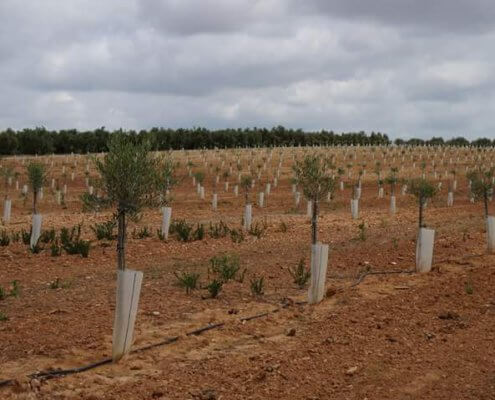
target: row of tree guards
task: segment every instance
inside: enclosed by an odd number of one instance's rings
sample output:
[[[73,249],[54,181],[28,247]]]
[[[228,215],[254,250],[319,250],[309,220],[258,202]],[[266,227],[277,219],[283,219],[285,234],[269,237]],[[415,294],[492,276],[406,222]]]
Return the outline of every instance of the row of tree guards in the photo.
[[[90,176],[90,162],[85,165],[85,182],[88,190],[81,198],[86,208],[96,210],[113,207],[118,224],[117,247],[117,285],[116,306],[113,333],[113,359],[117,361],[130,351],[144,273],[127,268],[125,255],[127,219],[136,215],[145,207],[160,207],[162,214],[161,234],[168,239],[172,215],[171,190],[178,182],[175,163],[170,152],[164,157],[158,157],[147,142],[137,143],[125,135],[113,135],[108,143],[108,153],[92,158],[98,179]],[[472,202],[480,198],[484,203],[488,248],[490,252],[495,251],[495,217],[488,215],[488,202],[492,200],[494,181],[492,153],[485,149],[474,155],[462,149],[439,150],[443,160],[437,161],[438,150],[422,149],[424,154],[375,147],[373,151],[366,149],[375,163],[378,187],[378,198],[384,198],[384,185],[390,185],[390,213],[396,213],[396,187],[400,185],[402,196],[409,192],[418,198],[419,223],[416,244],[416,271],[429,272],[432,266],[435,231],[424,224],[424,211],[428,203],[442,187],[442,181],[435,184],[427,179],[426,161],[430,161],[432,169],[429,173],[436,178],[440,173],[437,169],[438,165],[455,167],[444,176],[450,176],[447,205],[452,206],[457,183],[456,176],[456,163],[469,160],[478,164],[478,168],[466,169]],[[292,152],[293,164],[292,192],[296,206],[300,203],[301,193],[307,201],[307,215],[311,220],[311,276],[307,300],[311,304],[319,303],[324,296],[330,246],[318,241],[318,216],[321,203],[332,199],[337,186],[344,191],[344,175],[351,179],[356,164],[361,167],[352,189],[350,204],[352,218],[358,219],[363,178],[366,174],[366,162],[357,163],[359,148],[348,147],[340,151],[340,163],[347,161],[347,170],[335,166],[339,159],[334,148],[302,148],[303,158],[296,158],[296,151]],[[262,174],[268,174],[274,149],[267,149],[260,160],[254,150],[250,150],[249,173],[242,173],[240,154],[232,153],[236,156],[237,180],[232,189],[235,196],[239,196],[239,187],[244,193],[243,229],[250,230],[253,219],[253,210],[249,195],[257,180],[261,182]],[[42,217],[37,207],[48,179],[47,166],[37,160],[27,164],[27,179],[33,198],[33,211],[30,247],[36,246],[41,233]],[[212,207],[215,211],[218,206],[217,187],[220,183],[221,168],[226,168],[222,174],[224,191],[229,192],[229,177],[234,174],[232,162],[227,166],[227,157],[217,151],[216,156],[220,157],[221,163],[215,167],[212,189]],[[5,182],[5,195],[2,222],[9,223],[11,215],[12,202],[8,194],[14,177],[17,191],[19,188],[19,174],[5,163],[0,170]],[[283,155],[291,149],[280,149],[278,166],[272,176],[266,179],[263,191],[258,192],[257,205],[264,208],[266,197],[278,186]],[[205,199],[204,174],[201,170],[193,173],[194,164],[188,159],[187,170],[198,196]],[[402,180],[397,178],[407,158],[414,168],[420,167],[421,178]],[[381,162],[385,163],[387,157],[392,159],[389,176],[382,180]],[[67,194],[66,156],[62,171],[64,182],[63,190],[55,190],[58,196]],[[201,162],[208,168],[207,152],[202,152]],[[74,180],[76,161],[72,166],[71,180]],[[28,185],[24,184],[21,191],[27,196]],[[59,185],[52,176],[51,189]]]

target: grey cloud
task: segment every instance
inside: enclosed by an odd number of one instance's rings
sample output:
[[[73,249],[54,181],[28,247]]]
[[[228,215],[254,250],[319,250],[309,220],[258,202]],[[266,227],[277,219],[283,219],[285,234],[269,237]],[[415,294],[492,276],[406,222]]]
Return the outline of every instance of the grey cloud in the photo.
[[[490,50],[495,39],[494,6],[491,1],[405,1],[379,0],[375,1],[215,0],[76,0],[64,3],[57,0],[31,1],[3,0],[0,4],[0,129],[43,125],[49,128],[72,128],[87,129],[98,127],[140,129],[158,125],[180,127],[204,125],[212,128],[284,125],[302,129],[378,130],[387,132],[393,136],[464,135],[471,137],[492,135],[495,127],[492,116],[495,111],[495,57]]]
[[[309,0],[302,2],[292,0],[292,5],[295,9],[311,13],[324,14],[334,17],[359,19],[371,21],[381,24],[385,24],[403,28],[426,29],[433,31],[442,31],[462,33],[468,32],[475,33],[490,31],[494,29],[493,21],[495,20],[495,3],[490,0],[436,0],[432,1],[404,0],[375,0],[371,1],[351,0]]]

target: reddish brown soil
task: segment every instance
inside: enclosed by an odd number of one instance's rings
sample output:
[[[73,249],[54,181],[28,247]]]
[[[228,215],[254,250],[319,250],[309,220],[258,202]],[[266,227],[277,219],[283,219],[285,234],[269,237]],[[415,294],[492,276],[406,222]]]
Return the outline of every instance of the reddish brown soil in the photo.
[[[266,218],[268,228],[261,240],[247,234],[245,242],[234,244],[229,237],[182,243],[173,238],[164,243],[155,236],[161,220],[160,212],[148,209],[136,226],[152,226],[153,238],[129,239],[127,253],[129,267],[145,271],[136,327],[134,349],[176,335],[180,338],[173,344],[130,355],[116,364],[107,365],[79,374],[40,382],[27,379],[27,374],[52,368],[68,368],[87,364],[110,356],[115,292],[116,264],[115,243],[97,242],[88,226],[109,218],[110,212],[99,214],[83,213],[78,197],[84,190],[81,162],[75,182],[68,182],[67,208],[56,205],[48,189],[41,204],[44,228],[70,226],[83,222],[84,237],[94,239],[89,258],[66,255],[51,257],[48,249],[32,255],[24,244],[16,243],[0,248],[0,285],[7,290],[14,279],[20,281],[21,295],[0,300],[0,309],[9,319],[0,323],[0,379],[16,379],[16,385],[0,388],[0,399],[409,399],[495,399],[495,255],[486,254],[485,231],[481,205],[468,202],[466,179],[460,176],[454,207],[446,208],[446,185],[426,211],[427,224],[436,229],[434,272],[427,274],[368,275],[357,286],[351,286],[368,267],[373,271],[413,270],[417,214],[413,197],[397,195],[397,215],[388,216],[388,197],[378,200],[375,178],[366,176],[359,221],[351,220],[349,206],[350,190],[338,191],[332,204],[323,203],[319,223],[320,241],[330,244],[327,299],[315,306],[296,303],[306,299],[306,289],[298,290],[287,270],[304,257],[309,260],[310,225],[305,213],[305,200],[296,211],[290,191],[289,168],[286,164],[278,188],[273,188],[266,208],[253,210],[255,220]],[[188,176],[174,193],[173,216],[193,222],[225,221],[229,226],[240,227],[243,199],[224,192],[220,184],[218,212],[210,211],[211,185],[206,185],[207,200],[198,199]],[[203,299],[207,291],[197,290],[188,295],[176,285],[175,271],[199,271],[204,285],[211,256],[226,252],[236,252],[247,271],[244,283],[228,282],[217,299]],[[30,208],[14,192],[13,219],[7,230],[29,229]],[[265,294],[257,298],[250,293],[250,279],[261,276],[266,280]],[[188,331],[221,321],[226,324],[197,336],[184,336]],[[289,305],[278,312],[242,323],[239,318],[277,309],[284,300]],[[366,240],[358,240],[360,222],[366,223]],[[59,277],[65,288],[50,289],[50,283]],[[288,225],[286,233],[281,228],[281,221]],[[53,172],[59,174],[60,158]]]

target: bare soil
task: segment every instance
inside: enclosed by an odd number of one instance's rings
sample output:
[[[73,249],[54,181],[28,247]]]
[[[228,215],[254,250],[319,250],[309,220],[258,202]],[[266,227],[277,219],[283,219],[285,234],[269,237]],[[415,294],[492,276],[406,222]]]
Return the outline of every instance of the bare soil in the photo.
[[[109,219],[111,212],[83,213],[79,197],[85,190],[82,161],[74,181],[69,180],[65,207],[58,205],[47,189],[40,205],[44,229],[70,227],[83,222],[83,237],[93,240],[89,258],[70,255],[51,257],[49,247],[34,255],[21,242],[0,248],[0,286],[7,290],[15,279],[21,284],[18,297],[9,296],[0,301],[0,309],[9,319],[0,323],[0,379],[15,379],[15,384],[0,388],[0,399],[370,399],[495,399],[495,255],[487,254],[482,204],[470,204],[466,178],[459,175],[454,207],[447,207],[446,182],[438,197],[427,206],[426,217],[428,225],[436,229],[434,271],[427,274],[407,273],[414,270],[417,211],[413,196],[397,194],[397,215],[389,216],[389,196],[378,200],[376,180],[370,172],[364,179],[359,221],[350,217],[350,189],[337,190],[331,203],[322,202],[318,240],[330,244],[326,299],[318,305],[305,305],[307,289],[298,289],[288,271],[304,257],[308,265],[310,253],[310,226],[304,199],[295,210],[290,181],[290,165],[285,162],[279,184],[267,198],[267,207],[253,209],[254,221],[265,221],[268,229],[260,239],[248,234],[242,243],[233,243],[229,237],[182,243],[173,237],[161,242],[156,235],[161,219],[159,210],[146,210],[140,221],[131,223],[130,230],[148,225],[152,230],[152,238],[138,239],[129,235],[127,253],[128,267],[145,271],[135,335],[134,349],[178,336],[171,344],[128,355],[118,363],[105,365],[82,373],[48,380],[31,380],[26,376],[37,371],[83,366],[110,356],[116,280],[116,241],[97,241],[89,226]],[[188,176],[174,192],[172,217],[198,223],[225,221],[230,227],[240,228],[244,199],[233,195],[236,174],[232,174],[228,194],[220,183],[218,211],[210,210],[211,182],[206,182],[206,200],[199,199]],[[178,286],[175,271],[199,271],[202,285],[207,283],[210,257],[225,253],[237,253],[246,272],[244,282],[227,282],[217,299],[206,298],[207,290],[199,289],[188,294]],[[3,229],[17,231],[30,228],[30,201],[25,201],[13,190],[12,222]],[[250,280],[263,276],[265,280],[264,295],[254,296],[250,290]],[[195,336],[185,333],[217,322],[224,325]],[[52,174],[59,174],[62,158],[57,158]],[[63,286],[53,290],[49,284],[59,278]],[[364,276],[367,270],[392,273]],[[360,237],[359,223],[365,223],[365,235]],[[246,322],[241,318],[268,313]],[[258,183],[251,196],[261,189]]]

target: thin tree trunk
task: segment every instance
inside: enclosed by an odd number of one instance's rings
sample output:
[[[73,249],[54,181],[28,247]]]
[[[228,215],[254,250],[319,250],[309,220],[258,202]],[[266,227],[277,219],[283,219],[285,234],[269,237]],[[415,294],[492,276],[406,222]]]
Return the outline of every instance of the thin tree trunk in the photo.
[[[125,252],[126,230],[126,226],[125,211],[119,209],[118,214],[118,231],[117,246],[118,268],[120,270],[126,270],[125,259]]]
[[[316,200],[313,200],[312,209],[312,244],[316,244],[317,242],[317,227],[318,207],[318,200],[314,199]]]

